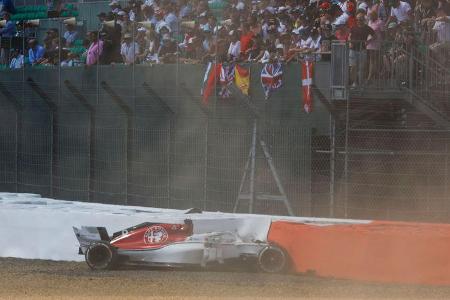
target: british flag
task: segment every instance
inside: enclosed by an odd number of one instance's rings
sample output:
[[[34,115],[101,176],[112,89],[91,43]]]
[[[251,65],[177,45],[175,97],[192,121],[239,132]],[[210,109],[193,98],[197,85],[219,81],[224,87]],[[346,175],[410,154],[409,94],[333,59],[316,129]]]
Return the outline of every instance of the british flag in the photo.
[[[282,86],[282,73],[283,75],[282,67],[281,63],[277,62],[279,63],[271,63],[265,64],[261,72],[261,83],[264,90],[266,100],[269,98],[271,93]]]
[[[220,82],[221,88],[219,92],[219,96],[223,98],[228,98],[231,96],[231,92],[228,87],[233,83],[234,79],[234,66],[233,64],[229,65],[226,65],[222,64],[220,74]]]

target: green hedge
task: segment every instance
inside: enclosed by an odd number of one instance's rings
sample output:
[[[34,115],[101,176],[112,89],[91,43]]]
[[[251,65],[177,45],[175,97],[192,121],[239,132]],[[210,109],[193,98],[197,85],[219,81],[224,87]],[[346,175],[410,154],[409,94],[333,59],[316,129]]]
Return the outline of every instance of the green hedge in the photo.
[[[39,5],[30,5],[26,6],[20,6],[16,8],[17,13],[11,16],[11,20],[16,21],[28,20],[39,19],[43,19],[48,18],[48,13],[47,6]],[[78,17],[79,13],[76,8],[73,4],[67,4],[62,12],[61,11],[60,17]]]
[[[17,14],[22,13],[39,12],[47,12],[47,6],[43,5],[28,5],[26,6],[22,6],[16,7]]]

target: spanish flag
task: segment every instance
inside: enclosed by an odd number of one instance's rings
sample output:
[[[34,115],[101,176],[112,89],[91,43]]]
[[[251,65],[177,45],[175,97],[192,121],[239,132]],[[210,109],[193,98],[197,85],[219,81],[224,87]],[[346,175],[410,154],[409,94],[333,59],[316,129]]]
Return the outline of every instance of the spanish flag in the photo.
[[[236,86],[240,89],[243,94],[247,96],[249,95],[250,77],[250,70],[236,64],[235,69],[235,82]]]

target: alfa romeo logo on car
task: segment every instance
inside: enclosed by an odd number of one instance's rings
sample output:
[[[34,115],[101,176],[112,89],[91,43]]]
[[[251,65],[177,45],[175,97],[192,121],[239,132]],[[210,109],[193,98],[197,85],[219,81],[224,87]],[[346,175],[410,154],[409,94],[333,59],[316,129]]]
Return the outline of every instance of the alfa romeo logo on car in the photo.
[[[168,238],[168,233],[163,227],[156,225],[148,228],[144,235],[144,241],[145,243],[150,245],[161,244],[165,242]]]

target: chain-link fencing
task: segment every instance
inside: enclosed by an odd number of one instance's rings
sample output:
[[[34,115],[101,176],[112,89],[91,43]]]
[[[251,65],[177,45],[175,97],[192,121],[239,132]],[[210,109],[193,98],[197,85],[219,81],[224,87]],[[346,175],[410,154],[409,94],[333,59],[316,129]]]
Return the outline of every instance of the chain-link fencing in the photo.
[[[2,191],[38,193],[51,198],[107,203],[187,209],[193,207],[212,210],[305,216],[440,221],[448,221],[448,131],[431,129],[434,123],[413,109],[405,110],[401,99],[381,99],[375,103],[362,99],[338,100],[333,113],[320,99],[330,88],[330,62],[315,62],[313,113],[303,111],[301,66],[297,63],[283,65],[283,85],[266,100],[260,79],[262,65],[246,65],[250,72],[250,97],[232,89],[230,98],[220,96],[221,85],[216,86],[207,104],[201,96],[206,64],[186,64],[177,59],[169,64],[115,65],[61,66],[64,51],[56,51],[48,59],[56,60],[56,64],[31,65],[28,61],[20,68],[4,68],[0,74],[0,187]],[[63,20],[47,20],[56,28],[63,29]],[[43,40],[41,29],[33,29],[32,35],[39,41]],[[337,89],[346,89],[346,80],[332,82]],[[27,55],[28,46],[23,35],[20,53]],[[377,90],[383,78],[377,78]],[[4,47],[11,55],[11,47]],[[345,91],[341,98],[349,98]]]

